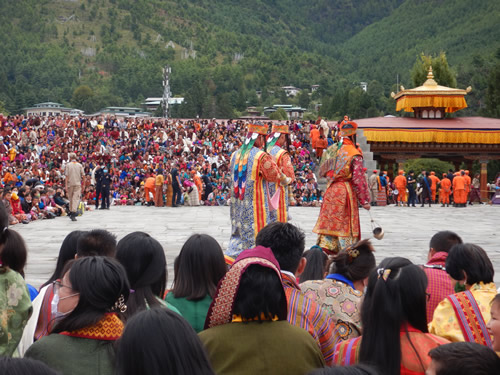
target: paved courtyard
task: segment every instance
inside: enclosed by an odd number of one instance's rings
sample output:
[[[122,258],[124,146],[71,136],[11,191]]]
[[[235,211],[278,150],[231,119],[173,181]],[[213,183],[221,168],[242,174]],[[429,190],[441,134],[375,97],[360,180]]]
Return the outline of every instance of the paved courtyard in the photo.
[[[74,223],[65,217],[35,222],[28,225],[17,224],[13,229],[21,233],[27,244],[29,252],[26,273],[27,281],[38,287],[52,274],[60,246],[65,236],[72,230],[86,230],[101,228],[108,230],[116,235],[118,240],[133,231],[144,231],[156,238],[163,245],[167,258],[170,286],[173,279],[173,263],[183,244],[192,233],[207,233],[217,239],[223,248],[227,247],[230,234],[229,207],[189,207],[167,208],[122,206],[104,210],[87,212]],[[476,243],[484,248],[492,260],[496,271],[495,280],[500,287],[500,247],[498,235],[495,229],[499,227],[500,213],[500,206],[481,206],[476,205],[465,208],[442,208],[437,206],[421,208],[387,206],[372,208],[371,212],[374,219],[384,228],[385,236],[381,241],[373,239],[378,261],[388,256],[399,256],[406,257],[419,264],[425,263],[429,240],[438,230],[452,230],[457,232],[465,242]],[[302,228],[306,234],[306,248],[314,245],[317,236],[311,232],[317,218],[320,208],[291,207],[292,222]],[[362,238],[371,238],[370,218],[367,211],[360,210]]]

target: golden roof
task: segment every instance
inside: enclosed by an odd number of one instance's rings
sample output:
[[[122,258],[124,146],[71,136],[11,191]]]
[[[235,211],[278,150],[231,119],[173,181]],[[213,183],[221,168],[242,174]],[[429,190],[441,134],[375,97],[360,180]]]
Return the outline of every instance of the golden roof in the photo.
[[[401,91],[396,94],[391,92],[391,96],[397,101],[397,111],[403,109],[408,112],[413,112],[413,108],[424,107],[445,107],[445,112],[454,112],[460,109],[467,107],[464,96],[472,90],[470,86],[465,90],[438,85],[434,78],[432,70],[432,66],[430,66],[426,80],[423,85],[416,88],[405,90],[403,86],[401,86]],[[417,97],[423,99],[421,100],[417,99]]]

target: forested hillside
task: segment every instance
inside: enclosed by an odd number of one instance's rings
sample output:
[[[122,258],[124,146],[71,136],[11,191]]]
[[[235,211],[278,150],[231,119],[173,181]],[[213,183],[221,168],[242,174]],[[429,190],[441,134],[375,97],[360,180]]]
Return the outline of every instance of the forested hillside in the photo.
[[[484,105],[490,72],[497,63],[494,54],[500,46],[500,3],[491,1],[470,2],[465,0],[141,0],[0,0],[0,106],[11,113],[21,112],[22,108],[43,101],[56,101],[91,112],[110,105],[139,105],[147,96],[161,96],[161,69],[166,63],[172,66],[172,93],[186,98],[186,104],[176,108],[177,116],[230,117],[243,113],[247,106],[260,106],[289,102],[314,110],[316,104],[322,104],[322,114],[332,118],[346,112],[357,118],[394,112],[394,104],[389,95],[395,88],[397,78],[410,88],[410,71],[420,53],[435,54],[444,51],[461,87],[473,86],[469,113],[479,113]],[[279,88],[284,85],[294,85],[304,90],[296,99],[287,98]],[[85,96],[74,94],[75,88],[88,85]],[[369,83],[366,94],[358,87],[361,80]],[[310,87],[319,83],[320,89],[310,96]]]

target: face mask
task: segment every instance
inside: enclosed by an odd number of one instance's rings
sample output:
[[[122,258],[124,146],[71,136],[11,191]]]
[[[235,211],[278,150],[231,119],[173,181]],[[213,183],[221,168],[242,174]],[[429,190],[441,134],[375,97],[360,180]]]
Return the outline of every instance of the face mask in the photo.
[[[59,297],[58,293],[54,293],[53,300],[52,298],[51,305],[51,310],[52,320],[59,319],[71,313],[74,310],[71,310],[65,313],[58,311],[58,305],[60,301],[74,296],[79,294],[80,293],[76,293],[62,298],[62,299]]]
[[[54,196],[53,195],[49,195],[49,198],[52,199],[53,199]]]
[[[109,171],[106,169],[104,169],[103,172],[106,173]]]
[[[58,311],[58,304],[60,299],[58,293],[54,294],[53,298],[51,302],[51,310],[52,318],[53,320],[58,319],[66,315],[68,315]]]

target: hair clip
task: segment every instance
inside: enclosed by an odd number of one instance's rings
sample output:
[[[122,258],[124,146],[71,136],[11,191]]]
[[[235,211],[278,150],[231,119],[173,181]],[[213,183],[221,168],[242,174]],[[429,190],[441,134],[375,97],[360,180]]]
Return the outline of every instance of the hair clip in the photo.
[[[124,295],[122,294],[115,303],[113,309],[114,310],[118,310],[122,313],[125,313],[127,310],[127,306],[125,303]]]
[[[387,281],[391,272],[391,269],[377,268],[378,280],[381,276],[385,282],[386,281]]]

